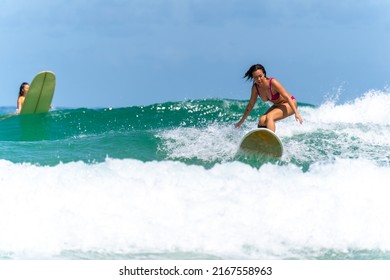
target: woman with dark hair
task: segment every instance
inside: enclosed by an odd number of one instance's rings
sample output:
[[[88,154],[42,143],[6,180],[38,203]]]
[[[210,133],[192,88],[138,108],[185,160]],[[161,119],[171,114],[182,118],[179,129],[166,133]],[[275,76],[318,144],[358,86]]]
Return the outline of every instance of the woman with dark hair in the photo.
[[[267,78],[265,68],[260,64],[256,64],[251,66],[244,76],[248,80],[253,80],[253,85],[251,91],[251,97],[244,113],[240,121],[235,125],[238,129],[248,116],[253,108],[258,96],[264,101],[271,101],[273,104],[259,119],[258,127],[262,127],[267,128],[275,132],[275,121],[283,119],[294,114],[295,114],[295,119],[302,124],[302,119],[299,113],[298,114],[297,103],[295,97],[288,93],[280,83],[274,78]]]
[[[20,113],[21,110],[25,99],[25,97],[29,89],[29,84],[27,82],[23,82],[20,87],[19,93],[17,101],[17,113]]]

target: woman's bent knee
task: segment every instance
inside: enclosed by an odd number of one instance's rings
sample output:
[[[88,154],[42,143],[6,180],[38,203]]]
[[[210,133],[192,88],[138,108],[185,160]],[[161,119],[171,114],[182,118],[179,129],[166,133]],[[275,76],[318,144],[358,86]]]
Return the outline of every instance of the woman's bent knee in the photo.
[[[262,126],[265,126],[266,125],[267,117],[266,115],[262,115],[260,118],[259,124]]]

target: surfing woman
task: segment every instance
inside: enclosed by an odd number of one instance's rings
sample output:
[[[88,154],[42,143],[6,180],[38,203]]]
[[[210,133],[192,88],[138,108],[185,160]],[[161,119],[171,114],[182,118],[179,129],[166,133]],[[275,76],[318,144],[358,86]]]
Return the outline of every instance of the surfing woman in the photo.
[[[29,89],[29,84],[27,82],[23,82],[20,87],[19,93],[17,101],[17,113],[20,113],[21,110],[25,99],[25,97]]]
[[[283,119],[294,114],[295,114],[295,119],[302,124],[302,119],[297,108],[297,102],[294,96],[290,95],[278,81],[274,78],[267,78],[265,68],[260,64],[256,64],[251,66],[244,76],[248,80],[253,80],[254,82],[251,91],[251,97],[244,113],[240,121],[234,127],[239,128],[248,116],[253,108],[258,96],[264,101],[271,101],[273,104],[259,119],[258,127],[262,127],[267,128],[275,132],[275,121]]]

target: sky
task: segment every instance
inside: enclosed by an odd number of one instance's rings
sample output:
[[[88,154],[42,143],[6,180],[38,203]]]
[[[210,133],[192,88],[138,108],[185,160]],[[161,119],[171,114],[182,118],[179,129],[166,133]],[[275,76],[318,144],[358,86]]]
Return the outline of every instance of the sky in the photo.
[[[318,105],[340,93],[339,102],[348,102],[372,89],[384,90],[390,83],[390,0],[153,0],[1,0],[0,5],[0,64],[2,68],[0,78],[0,106],[15,106],[19,87],[22,82],[30,82],[37,73],[44,70],[51,70],[56,74],[57,82],[53,103],[54,107],[89,108],[125,107],[191,99],[220,98],[249,100],[251,83],[243,79],[243,75],[252,64],[260,63],[265,66],[268,76],[277,78],[287,90],[301,102]]]

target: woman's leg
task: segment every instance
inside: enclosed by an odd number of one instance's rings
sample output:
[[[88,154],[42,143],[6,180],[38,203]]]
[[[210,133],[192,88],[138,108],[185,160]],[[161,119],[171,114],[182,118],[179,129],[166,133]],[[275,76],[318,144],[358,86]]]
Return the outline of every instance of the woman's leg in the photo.
[[[261,127],[267,128],[267,114],[276,108],[276,106],[274,105],[272,106],[261,116],[260,117],[258,125],[259,129]]]
[[[266,114],[265,114],[261,116],[259,120],[258,127],[259,128],[264,128],[268,127],[266,125]]]
[[[275,122],[277,121],[285,118],[292,115],[294,112],[293,110],[288,103],[284,103],[280,105],[273,105],[273,106],[269,108],[265,114],[260,117],[259,125],[261,126],[265,126],[269,129],[275,132]]]

